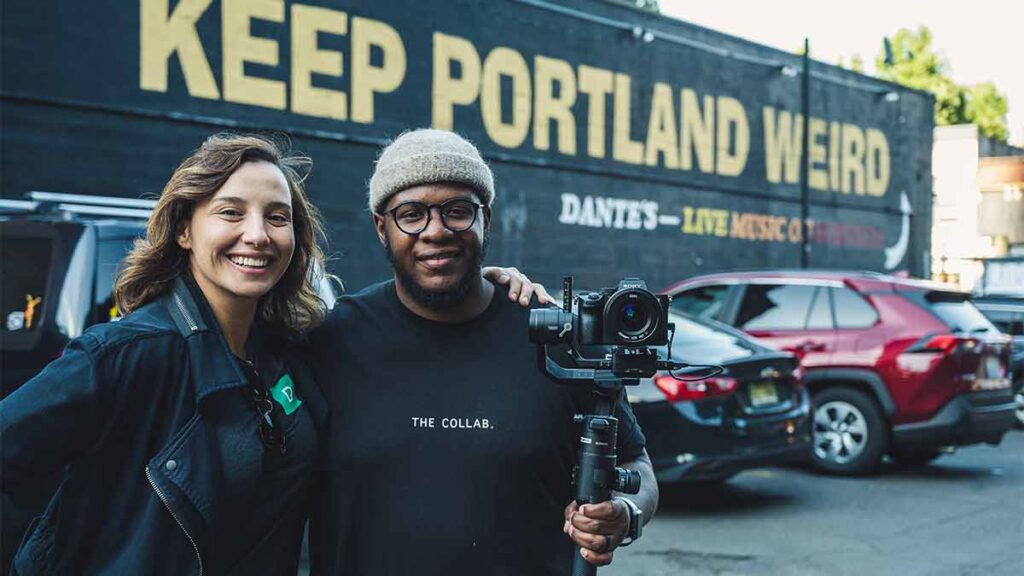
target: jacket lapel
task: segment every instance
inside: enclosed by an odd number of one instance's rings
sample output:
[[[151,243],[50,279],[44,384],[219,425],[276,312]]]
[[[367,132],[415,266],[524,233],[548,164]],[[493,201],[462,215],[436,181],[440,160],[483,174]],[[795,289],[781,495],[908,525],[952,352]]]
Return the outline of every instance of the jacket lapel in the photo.
[[[247,382],[214,318],[210,309],[197,286],[190,286],[187,280],[179,276],[175,281],[167,305],[176,325],[185,339],[189,352],[190,369],[195,390],[195,400],[197,407],[206,396],[222,390],[244,386]]]

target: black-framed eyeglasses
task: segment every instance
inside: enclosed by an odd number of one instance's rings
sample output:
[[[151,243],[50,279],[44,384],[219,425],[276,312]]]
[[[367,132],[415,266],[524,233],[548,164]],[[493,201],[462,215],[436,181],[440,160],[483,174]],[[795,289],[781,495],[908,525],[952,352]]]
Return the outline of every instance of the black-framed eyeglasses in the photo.
[[[429,224],[434,208],[438,209],[442,223],[445,228],[453,232],[462,232],[471,228],[475,223],[478,214],[483,205],[464,198],[454,198],[439,204],[427,204],[415,201],[405,202],[385,212],[391,215],[399,229],[406,234],[415,235],[422,233]]]

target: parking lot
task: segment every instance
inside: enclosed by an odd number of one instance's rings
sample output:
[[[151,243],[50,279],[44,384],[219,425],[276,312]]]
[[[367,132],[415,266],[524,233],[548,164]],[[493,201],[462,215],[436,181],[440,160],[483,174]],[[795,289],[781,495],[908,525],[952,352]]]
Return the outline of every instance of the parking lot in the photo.
[[[828,477],[801,468],[756,470],[739,475],[721,487],[680,487],[663,489],[660,510],[637,545],[619,551],[613,566],[598,572],[607,576],[710,575],[980,575],[992,576],[1024,574],[1024,432],[1010,432],[1000,446],[976,446],[942,457],[926,468],[907,468],[885,463],[876,475],[864,478]]]

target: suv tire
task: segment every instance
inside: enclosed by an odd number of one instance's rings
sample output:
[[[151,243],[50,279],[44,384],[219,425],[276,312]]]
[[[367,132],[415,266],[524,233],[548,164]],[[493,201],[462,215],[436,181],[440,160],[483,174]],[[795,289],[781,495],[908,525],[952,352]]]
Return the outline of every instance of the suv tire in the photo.
[[[819,469],[829,473],[844,475],[861,475],[872,471],[879,463],[888,446],[888,428],[877,404],[870,396],[858,390],[844,387],[830,387],[822,390],[813,396],[814,416],[813,429],[813,461]]]

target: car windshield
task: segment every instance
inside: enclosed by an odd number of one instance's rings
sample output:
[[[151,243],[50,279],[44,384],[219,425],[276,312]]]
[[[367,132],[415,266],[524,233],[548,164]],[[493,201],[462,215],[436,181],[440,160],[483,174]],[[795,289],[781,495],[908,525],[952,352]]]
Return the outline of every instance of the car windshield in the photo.
[[[695,364],[717,364],[751,356],[757,352],[756,346],[745,338],[695,321],[687,317],[675,314],[669,314],[669,321],[675,323],[675,333],[672,344],[673,359]]]
[[[0,284],[3,320],[2,328],[3,332],[16,332],[34,330],[40,326],[48,273],[52,250],[52,241],[48,238],[21,238],[4,235],[0,244],[0,263],[0,276],[3,280]]]

